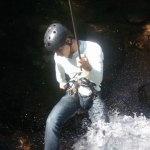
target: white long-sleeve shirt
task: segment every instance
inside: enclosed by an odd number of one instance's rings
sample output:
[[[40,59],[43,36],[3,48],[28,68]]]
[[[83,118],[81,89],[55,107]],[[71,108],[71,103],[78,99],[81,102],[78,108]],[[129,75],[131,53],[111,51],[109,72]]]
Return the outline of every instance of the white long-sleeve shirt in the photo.
[[[95,87],[97,91],[100,91],[100,83],[102,82],[103,76],[103,62],[104,56],[101,47],[96,43],[88,41],[80,41],[80,53],[86,55],[87,58],[92,67],[92,70],[89,72],[85,72],[81,75],[89,79],[90,81],[95,83],[96,85]],[[64,57],[60,56],[56,56],[58,55],[55,53],[54,58],[55,62],[56,78],[60,85],[65,85],[67,82],[65,77],[65,73],[69,75],[70,78],[72,78],[76,73],[81,71],[79,67],[77,67],[76,60],[76,59],[78,56],[78,51],[76,51],[73,55],[71,59],[69,58]]]

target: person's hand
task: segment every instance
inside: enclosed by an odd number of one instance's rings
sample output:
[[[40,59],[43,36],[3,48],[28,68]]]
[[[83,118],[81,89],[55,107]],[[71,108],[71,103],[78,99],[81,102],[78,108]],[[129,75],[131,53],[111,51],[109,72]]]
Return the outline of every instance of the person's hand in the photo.
[[[84,69],[85,71],[89,71],[89,73],[92,69],[92,67],[89,62],[87,57],[85,56],[87,55],[81,55],[81,60],[78,56],[77,58],[76,61],[77,62],[77,66]]]
[[[63,85],[60,85],[60,89],[66,90],[67,88],[67,84]]]

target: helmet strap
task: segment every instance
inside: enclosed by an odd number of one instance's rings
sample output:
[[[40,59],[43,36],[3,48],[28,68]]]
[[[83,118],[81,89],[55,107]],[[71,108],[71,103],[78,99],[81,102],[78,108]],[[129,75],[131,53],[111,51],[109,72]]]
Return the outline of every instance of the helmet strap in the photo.
[[[71,41],[69,42],[71,43],[65,42],[65,45],[69,45],[70,46],[70,50],[69,57],[71,54],[71,47],[73,43],[72,41],[72,37],[69,37]]]

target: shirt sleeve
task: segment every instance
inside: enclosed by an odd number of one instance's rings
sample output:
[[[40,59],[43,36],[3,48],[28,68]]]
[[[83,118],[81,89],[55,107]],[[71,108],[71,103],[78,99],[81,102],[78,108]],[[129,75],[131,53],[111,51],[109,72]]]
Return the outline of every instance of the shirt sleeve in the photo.
[[[55,63],[55,68],[56,74],[56,78],[60,85],[65,85],[67,82],[65,76],[65,71],[62,65],[59,63],[58,58],[56,55],[56,53],[54,57]]]
[[[95,43],[91,45],[87,45],[87,52],[86,57],[87,55],[90,65],[91,63],[92,69],[90,72],[85,71],[84,69],[83,73],[83,76],[87,78],[91,81],[99,85],[100,85],[101,81],[102,83],[103,75],[103,65],[104,55],[101,48],[98,44]]]

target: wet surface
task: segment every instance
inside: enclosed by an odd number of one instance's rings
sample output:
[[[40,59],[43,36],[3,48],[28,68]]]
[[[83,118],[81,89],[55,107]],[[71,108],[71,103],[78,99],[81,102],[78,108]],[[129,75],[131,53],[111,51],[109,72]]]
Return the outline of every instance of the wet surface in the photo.
[[[45,54],[43,43],[43,36],[46,28],[50,21],[55,20],[60,20],[66,24],[72,26],[70,19],[64,20],[70,18],[65,5],[54,4],[58,6],[56,10],[49,9],[47,3],[39,3],[32,1],[24,3],[19,3],[16,1],[9,3],[11,8],[6,7],[8,3],[6,0],[1,6],[8,9],[2,9],[2,20],[0,32],[1,48],[1,57],[0,62],[1,76],[0,99],[0,150],[39,150],[43,149],[45,123],[47,116],[54,105],[60,99],[64,92],[59,90],[55,77],[53,56]],[[87,0],[81,2],[75,1],[74,6],[78,20],[79,32],[79,38],[83,40],[90,40],[98,42],[101,45],[105,55],[104,66],[104,79],[102,85],[102,98],[105,99],[110,110],[117,108],[124,114],[132,114],[132,111],[139,110],[149,112],[150,102],[150,30],[149,1],[138,1],[139,5],[135,5],[135,1],[129,2],[118,1],[110,2],[106,1],[102,3],[96,0],[93,3]],[[81,123],[83,119],[88,117],[86,113],[81,115],[77,115],[66,123],[61,133],[61,141],[64,149],[70,150],[73,144],[85,131]],[[65,19],[61,14],[66,14]],[[61,13],[57,14],[58,10]],[[51,13],[51,20],[49,15]]]

